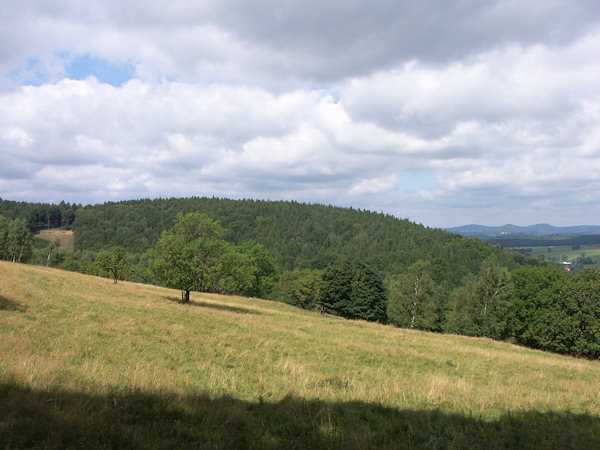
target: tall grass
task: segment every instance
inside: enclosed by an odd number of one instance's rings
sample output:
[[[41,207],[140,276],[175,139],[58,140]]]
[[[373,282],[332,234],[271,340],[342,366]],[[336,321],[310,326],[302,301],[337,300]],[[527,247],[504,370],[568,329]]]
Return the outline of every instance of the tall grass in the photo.
[[[40,267],[0,263],[0,442],[5,447],[40,446],[177,447],[181,445],[216,447],[471,447],[541,446],[558,447],[600,447],[600,362],[574,359],[488,340],[420,332],[313,314],[279,303],[253,299],[193,293],[191,305],[178,304],[179,292],[157,287],[121,282]]]

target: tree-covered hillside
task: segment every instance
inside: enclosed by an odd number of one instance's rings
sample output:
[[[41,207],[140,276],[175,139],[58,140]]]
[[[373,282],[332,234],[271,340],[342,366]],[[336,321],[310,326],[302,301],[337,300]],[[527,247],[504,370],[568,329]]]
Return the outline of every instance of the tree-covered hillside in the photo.
[[[63,203],[56,205],[0,200],[0,214],[12,219],[24,218],[34,232],[52,217],[51,225],[66,224],[74,229],[76,251],[99,251],[121,246],[131,253],[145,253],[156,245],[162,232],[170,228],[178,215],[194,212],[204,213],[221,224],[227,231],[226,239],[236,245],[249,240],[263,245],[277,261],[282,271],[297,269],[323,269],[348,257],[359,259],[381,272],[384,276],[404,272],[416,261],[425,260],[430,263],[430,273],[436,283],[454,287],[460,284],[465,275],[477,273],[486,257],[494,256],[511,270],[525,263],[526,258],[502,250],[499,246],[426,227],[389,215],[347,208],[276,201],[237,200],[193,197],[194,198],[149,199],[114,202],[85,206]]]
[[[432,229],[388,215],[359,210],[320,205],[311,205],[292,202],[279,202],[209,198],[164,199],[111,202],[78,209],[73,225],[76,249],[99,250],[121,245],[131,252],[145,252],[156,244],[162,232],[171,227],[178,214],[201,212],[220,222],[227,231],[227,239],[236,244],[249,240],[264,245],[279,264],[282,270],[301,268],[322,269],[346,257],[358,258],[386,275],[405,271],[411,264],[421,259],[431,261],[431,271],[436,282],[446,282],[455,287],[467,273],[476,273],[485,259],[493,254],[511,269],[522,264],[526,259],[502,250],[497,246],[474,239],[465,238],[437,229]]]

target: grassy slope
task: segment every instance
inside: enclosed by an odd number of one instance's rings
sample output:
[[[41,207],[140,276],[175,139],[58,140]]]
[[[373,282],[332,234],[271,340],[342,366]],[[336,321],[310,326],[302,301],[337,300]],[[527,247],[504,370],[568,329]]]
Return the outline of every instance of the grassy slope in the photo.
[[[500,446],[600,447],[600,363],[554,355],[487,340],[425,333],[316,315],[278,303],[245,298],[195,294],[189,307],[177,303],[178,291],[109,280],[45,268],[0,262],[0,445],[174,447],[182,444],[215,447],[427,447]]]
[[[58,241],[60,249],[74,250],[74,238],[72,230],[46,229],[47,230],[42,230],[35,236],[41,239],[51,242]]]

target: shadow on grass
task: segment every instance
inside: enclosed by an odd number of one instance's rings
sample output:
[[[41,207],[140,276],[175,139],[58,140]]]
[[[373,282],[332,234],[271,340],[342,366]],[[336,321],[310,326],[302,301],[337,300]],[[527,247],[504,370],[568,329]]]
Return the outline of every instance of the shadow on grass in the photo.
[[[261,314],[259,312],[244,308],[226,305],[209,303],[205,302],[192,300],[188,303],[182,303],[181,299],[176,297],[168,296],[170,297],[166,297],[169,301],[190,306],[197,307],[208,308],[220,311],[224,311],[237,313],[242,314]]]
[[[247,402],[228,397],[212,398],[204,394],[184,396],[169,393],[153,394],[139,392],[99,396],[54,390],[31,390],[12,383],[0,384],[0,445],[5,448],[20,447],[62,447],[161,448],[200,447],[205,448],[395,448],[416,447],[439,448],[529,448],[600,448],[600,418],[587,415],[527,412],[502,416],[498,420],[489,422],[456,414],[448,414],[436,411],[401,410],[360,402],[326,402],[289,396],[277,402]]]
[[[27,308],[26,307],[26,306],[20,303],[0,295],[0,311],[2,310],[13,311],[25,312]]]

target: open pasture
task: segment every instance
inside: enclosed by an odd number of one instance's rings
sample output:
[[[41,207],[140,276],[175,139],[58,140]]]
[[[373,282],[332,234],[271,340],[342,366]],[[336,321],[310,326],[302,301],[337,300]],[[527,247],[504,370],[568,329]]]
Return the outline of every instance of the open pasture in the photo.
[[[539,247],[531,247],[531,256],[538,257],[542,257],[548,261],[557,263],[561,263],[564,261],[576,261],[578,258],[587,257],[591,258],[596,264],[600,264],[600,245],[583,245],[578,248],[574,249],[573,246],[561,246]]]
[[[549,447],[600,448],[600,362],[565,357],[484,339],[427,333],[319,315],[275,302],[192,292],[191,305],[178,304],[179,292],[163,288],[109,280],[46,268],[0,262],[0,443],[4,448],[40,446],[119,447],[303,448],[478,447]]]
[[[41,239],[51,242],[59,242],[59,249],[74,250],[74,236],[72,230],[50,229],[45,229],[47,230],[42,230],[35,236]]]

